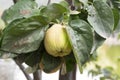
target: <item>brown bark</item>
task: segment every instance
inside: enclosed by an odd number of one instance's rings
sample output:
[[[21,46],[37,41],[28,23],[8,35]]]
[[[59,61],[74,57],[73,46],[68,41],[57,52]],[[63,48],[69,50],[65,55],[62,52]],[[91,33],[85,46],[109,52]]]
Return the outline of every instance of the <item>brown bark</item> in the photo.
[[[34,80],[42,80],[42,71],[40,70],[37,71],[33,73]]]

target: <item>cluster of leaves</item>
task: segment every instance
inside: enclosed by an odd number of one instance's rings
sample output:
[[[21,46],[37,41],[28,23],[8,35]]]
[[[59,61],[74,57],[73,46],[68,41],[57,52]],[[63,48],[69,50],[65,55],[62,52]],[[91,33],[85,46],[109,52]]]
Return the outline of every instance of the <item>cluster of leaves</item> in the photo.
[[[21,0],[12,6],[3,13],[2,17],[6,24],[7,25],[5,29],[3,30],[0,42],[0,48],[1,54],[0,52],[1,57],[11,57],[17,59],[18,59],[32,67],[38,66],[41,62],[43,68],[42,68],[45,72],[49,73],[51,72],[62,63],[64,62],[66,65],[66,69],[67,71],[71,71],[76,63],[77,63],[81,72],[82,72],[82,66],[88,61],[94,58],[94,54],[97,48],[101,45],[104,40],[108,38],[112,35],[115,34],[119,34],[120,30],[119,9],[109,6],[106,1],[98,0],[89,0],[85,2],[81,0],[75,0],[72,6],[73,7],[74,5],[74,9],[70,8],[67,2],[63,1],[59,3],[53,3],[46,6],[42,6],[38,7],[36,3],[34,1],[30,0]],[[61,58],[62,57],[55,57],[48,55],[44,47],[43,43],[45,32],[51,25],[60,22],[66,25],[67,25],[66,30],[68,34],[72,47],[73,52],[69,55]]]

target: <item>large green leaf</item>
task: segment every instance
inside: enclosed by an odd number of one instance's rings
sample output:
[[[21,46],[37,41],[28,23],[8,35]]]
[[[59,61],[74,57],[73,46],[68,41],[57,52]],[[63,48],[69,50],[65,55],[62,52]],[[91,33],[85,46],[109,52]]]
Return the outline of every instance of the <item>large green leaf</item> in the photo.
[[[93,26],[94,30],[101,36],[105,38],[108,38],[111,34],[114,27],[114,17],[111,9],[106,3],[99,0],[95,0],[97,1],[94,1],[93,6],[89,6],[88,13],[89,11],[88,19],[89,23]]]
[[[45,51],[44,45],[42,40],[42,42],[40,46],[36,51],[28,53],[28,54],[25,54],[25,58],[26,57],[24,61],[25,63],[31,67],[33,67],[38,64],[39,64],[43,55]],[[27,55],[29,54],[29,56]]]
[[[40,68],[45,72],[47,73],[51,73],[55,72],[60,69],[62,63],[62,59],[59,57],[54,57],[50,55],[46,52],[44,52],[44,53],[41,60],[40,64]]]
[[[66,27],[67,32],[69,35],[70,41],[72,45],[73,49],[74,55],[79,66],[79,67],[81,70],[82,72],[81,66],[89,59],[91,50],[93,43],[93,33],[89,24],[82,20],[78,19],[70,21],[70,26]]]
[[[1,45],[1,49],[5,51],[7,51],[15,53],[26,53],[37,50],[39,48],[40,44],[44,37],[45,30],[48,28],[47,24],[48,24],[45,17],[39,16],[35,16],[25,19],[19,19],[14,21],[10,24],[8,25],[4,31],[4,33],[2,37]]]
[[[66,7],[62,6],[62,4],[52,3],[54,4],[49,5],[41,10],[40,13],[40,14],[49,18],[49,21],[55,21],[57,19],[61,20],[62,19],[63,19],[65,13],[69,12],[68,11]]]
[[[36,3],[32,0],[19,0],[19,1],[8,9],[4,11],[4,12],[2,16],[3,20],[7,23],[9,23],[14,20],[18,18],[27,17],[34,15],[39,13],[39,10]]]

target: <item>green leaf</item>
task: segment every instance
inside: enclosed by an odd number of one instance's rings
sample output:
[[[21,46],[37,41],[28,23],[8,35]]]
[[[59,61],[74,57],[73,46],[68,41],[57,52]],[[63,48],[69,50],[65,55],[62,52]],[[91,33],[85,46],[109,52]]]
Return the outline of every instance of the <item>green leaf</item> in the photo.
[[[117,26],[119,22],[120,14],[119,16],[119,11],[117,9],[113,9],[114,19],[114,31]]]
[[[81,71],[82,71],[82,67],[81,66],[89,59],[91,50],[92,49],[93,41],[93,33],[89,24],[82,20],[78,19],[70,21],[70,26],[66,27],[67,32],[69,36],[71,44],[73,48],[73,52],[76,59],[77,64],[78,64]]]
[[[4,35],[2,36],[1,47],[2,50],[14,53],[18,53],[18,54],[31,52],[37,50],[39,47],[44,37],[45,31],[48,27],[47,24],[48,24],[45,17],[39,16],[35,16],[25,19],[21,19],[13,21],[12,23],[8,25],[4,31]]]
[[[88,17],[88,21],[92,26],[97,33],[101,36],[105,38],[108,38],[112,33],[114,26],[114,17],[111,9],[106,3],[99,0],[95,1],[94,0],[93,6],[89,6],[88,13],[89,13]]]
[[[34,68],[34,67],[38,69],[37,66],[40,62],[43,54],[45,51],[43,43],[43,40],[39,48],[35,51],[24,54],[20,54],[16,57],[14,58],[17,59],[19,62],[24,63],[25,62],[29,67]]]
[[[67,10],[69,6],[68,2],[67,2],[64,0],[62,0],[59,4],[63,6],[64,6]]]
[[[93,40],[94,38],[93,42],[93,46],[91,52],[90,61],[96,61],[97,59],[97,50],[104,42],[105,40],[106,39],[100,36],[95,32],[94,35],[94,37]]]
[[[79,18],[84,20],[87,21],[88,14],[87,10],[81,9],[81,11],[79,15]]]
[[[59,4],[55,3],[54,3],[50,5],[49,5],[41,10],[40,13],[40,14],[49,18],[48,20],[51,21],[56,21],[56,19],[62,20],[61,19],[65,16],[63,15],[69,11],[63,6]]]
[[[42,53],[38,52],[39,50],[29,53],[29,56],[28,53],[24,56],[26,57],[24,62],[31,67],[33,67],[38,64],[40,63],[42,55]]]
[[[40,70],[41,68],[44,72],[48,73],[52,73],[55,72],[59,69],[60,69],[62,63],[62,59],[59,57],[54,57],[50,55],[46,52],[45,52],[42,57],[40,64]]]
[[[94,35],[94,40],[92,49],[91,53],[93,54],[96,53],[97,48],[101,46],[105,40],[106,39],[100,36],[95,32]]]
[[[115,28],[114,32],[117,36],[120,32],[120,19],[119,17],[119,21],[116,27]],[[120,17],[120,14],[119,15]]]
[[[19,18],[28,17],[38,14],[39,14],[39,10],[36,3],[32,0],[19,0],[19,1],[8,9],[4,11],[3,15],[2,16],[3,20],[7,23],[9,23],[14,20]]]
[[[73,70],[76,64],[76,62],[73,52],[71,54],[64,57],[66,66],[66,71],[69,72]]]
[[[32,53],[31,51],[29,56],[26,55],[27,58],[25,59],[25,63],[30,66],[33,67],[37,65],[38,64],[40,64],[40,62],[45,51],[44,45],[42,40],[42,42],[39,48],[39,49],[33,52]]]
[[[118,9],[120,12],[120,6],[119,8],[120,4],[120,0],[110,0],[112,4],[113,7],[114,5],[114,8]]]

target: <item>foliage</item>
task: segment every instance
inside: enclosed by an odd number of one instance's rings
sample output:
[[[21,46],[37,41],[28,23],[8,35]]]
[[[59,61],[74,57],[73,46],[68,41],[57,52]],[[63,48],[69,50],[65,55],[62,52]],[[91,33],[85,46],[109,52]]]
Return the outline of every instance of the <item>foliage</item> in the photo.
[[[64,65],[62,64],[66,64],[64,68],[66,68],[67,73],[68,72],[72,70],[74,66],[72,65],[78,64],[80,71],[82,72],[84,68],[84,65],[90,61],[93,61],[97,59],[96,55],[96,51],[99,46],[107,39],[113,35],[119,35],[120,30],[119,5],[120,2],[117,0],[105,1],[107,0],[89,0],[85,2],[81,0],[75,0],[72,6],[71,7],[66,3],[68,2],[63,1],[59,3],[54,3],[44,6],[41,5],[39,8],[37,5],[38,4],[31,0],[21,0],[15,4],[8,9],[3,12],[2,18],[5,22],[6,23],[6,27],[2,32],[2,34],[0,40],[0,54],[1,58],[5,57],[6,58],[18,58],[23,62],[34,68],[37,66],[35,70],[40,69],[48,73],[53,72],[55,71],[53,70],[59,67]],[[69,40],[72,47],[72,51],[70,55],[62,57],[54,57],[50,55],[48,55],[45,49],[43,44],[45,33],[49,27],[50,28],[54,23],[63,24],[67,26],[65,29],[67,32],[68,37],[69,35]],[[99,74],[100,72],[101,67],[96,66],[98,70],[96,74]],[[105,70],[109,70],[108,72],[111,72],[110,69],[108,68],[102,71],[105,73]],[[96,71],[90,71],[93,73]],[[101,79],[102,80],[104,80],[105,77]],[[39,65],[43,66],[40,68]]]

